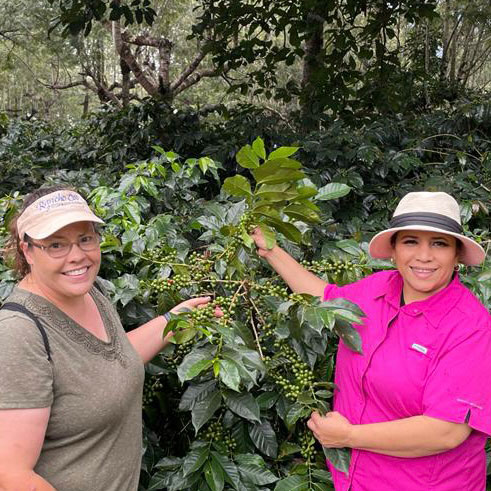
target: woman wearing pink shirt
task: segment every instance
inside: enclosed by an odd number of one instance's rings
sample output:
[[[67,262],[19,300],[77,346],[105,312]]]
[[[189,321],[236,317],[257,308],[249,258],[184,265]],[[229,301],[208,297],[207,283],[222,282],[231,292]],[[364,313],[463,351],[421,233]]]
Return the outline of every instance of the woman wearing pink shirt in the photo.
[[[485,489],[486,472],[485,443],[491,431],[491,317],[486,309],[460,282],[457,272],[458,263],[477,265],[484,261],[485,252],[479,244],[462,234],[459,206],[450,195],[439,192],[414,192],[403,197],[394,213],[390,228],[377,234],[370,243],[369,252],[375,258],[391,259],[397,269],[376,273],[355,283],[341,287],[329,284],[306,270],[278,246],[268,250],[260,231],[256,230],[253,235],[259,252],[295,292],[305,292],[327,299],[344,297],[358,304],[366,314],[363,325],[356,326],[362,339],[363,354],[354,353],[340,341],[337,355],[333,411],[323,417],[314,412],[307,424],[322,446],[352,448],[352,457],[348,475],[331,467],[336,491],[419,491],[423,490],[450,491],[459,490],[480,491]]]

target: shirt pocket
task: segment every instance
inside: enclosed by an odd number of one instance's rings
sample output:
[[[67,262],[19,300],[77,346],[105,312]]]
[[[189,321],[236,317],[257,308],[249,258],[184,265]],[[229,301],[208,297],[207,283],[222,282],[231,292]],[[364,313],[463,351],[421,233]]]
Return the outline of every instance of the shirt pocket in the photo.
[[[413,342],[407,348],[406,354],[408,363],[407,367],[411,380],[418,386],[423,386],[427,377],[430,365],[433,359],[434,354],[434,350],[423,343]]]

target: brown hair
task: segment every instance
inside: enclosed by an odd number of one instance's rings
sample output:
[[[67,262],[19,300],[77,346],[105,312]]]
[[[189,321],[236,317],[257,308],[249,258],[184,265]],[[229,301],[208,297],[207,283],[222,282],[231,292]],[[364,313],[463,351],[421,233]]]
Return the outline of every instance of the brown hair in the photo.
[[[21,278],[25,277],[30,271],[30,266],[27,261],[21,248],[20,244],[23,238],[19,238],[17,227],[17,221],[27,207],[40,198],[54,192],[64,190],[74,190],[66,186],[56,185],[55,186],[43,187],[37,189],[26,196],[22,205],[18,212],[10,222],[9,225],[9,237],[3,252],[3,256],[6,263],[10,265],[17,275]]]

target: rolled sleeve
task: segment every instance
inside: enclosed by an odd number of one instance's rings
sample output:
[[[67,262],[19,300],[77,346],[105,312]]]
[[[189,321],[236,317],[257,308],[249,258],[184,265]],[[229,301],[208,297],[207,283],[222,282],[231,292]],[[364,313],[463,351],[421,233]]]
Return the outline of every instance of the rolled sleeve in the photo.
[[[423,395],[423,414],[435,418],[458,423],[466,423],[475,430],[491,435],[491,330],[488,323],[482,328],[478,328],[442,352],[434,364],[426,383]]]
[[[22,409],[46,407],[52,406],[53,398],[53,373],[51,364],[48,359],[41,335],[33,322],[22,316],[16,314],[9,316],[2,314],[0,325],[0,409]]]

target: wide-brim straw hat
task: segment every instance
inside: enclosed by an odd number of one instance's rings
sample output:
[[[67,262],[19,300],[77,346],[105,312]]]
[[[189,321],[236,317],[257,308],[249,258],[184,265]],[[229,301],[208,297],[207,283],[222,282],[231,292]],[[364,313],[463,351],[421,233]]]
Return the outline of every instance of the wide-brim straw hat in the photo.
[[[453,197],[443,192],[412,192],[405,195],[399,203],[390,222],[390,228],[379,233],[372,238],[369,245],[369,252],[372,257],[380,259],[389,259],[393,253],[393,247],[391,243],[391,238],[396,232],[404,230],[429,231],[443,233],[455,237],[461,241],[462,245],[459,256],[459,262],[468,265],[478,265],[484,261],[486,254],[485,250],[477,242],[463,234],[461,223],[459,205]]]

